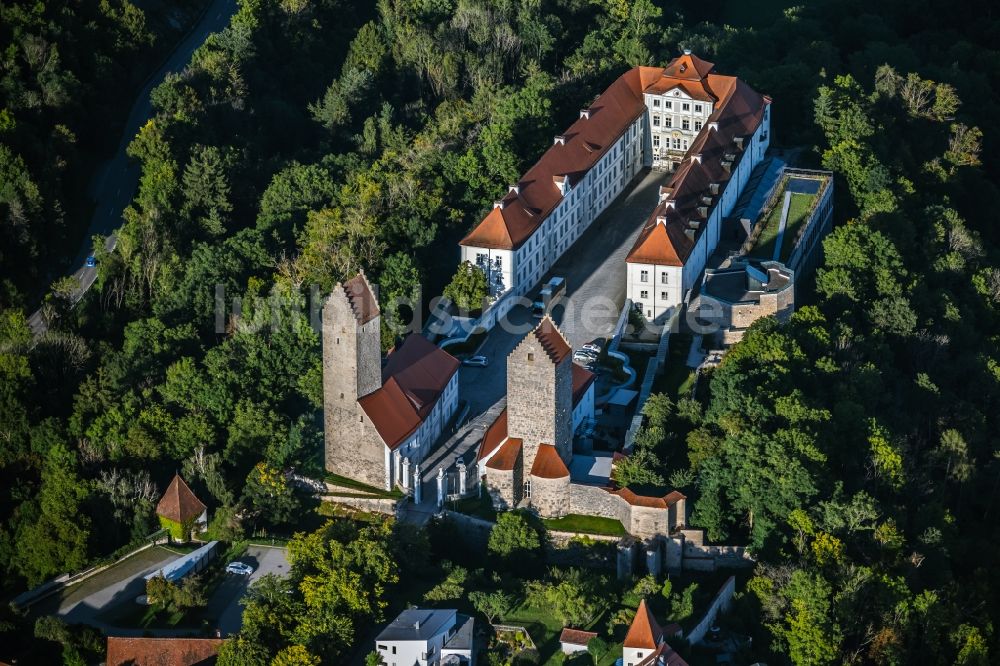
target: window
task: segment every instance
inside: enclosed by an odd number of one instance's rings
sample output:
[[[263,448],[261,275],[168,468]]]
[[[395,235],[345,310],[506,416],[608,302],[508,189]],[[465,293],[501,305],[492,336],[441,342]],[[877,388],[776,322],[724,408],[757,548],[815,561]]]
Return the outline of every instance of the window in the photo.
[[[695,121],[694,126],[695,131],[699,131],[702,129],[703,125],[702,121]]]
[[[665,108],[669,110],[673,109],[673,105],[672,101],[667,100],[669,101],[665,101]],[[765,110],[765,114],[766,116],[766,112]]]
[[[488,255],[484,253],[476,253],[476,264],[479,266],[483,266],[488,264]]]
[[[661,284],[668,284],[668,272],[666,271],[661,271],[661,276],[660,280]]]
[[[653,114],[655,115],[652,116],[653,120],[653,126],[657,127],[660,126],[661,122],[661,117],[658,115]]]
[[[668,298],[668,292],[664,291],[660,291],[660,299],[665,302]]]
[[[527,356],[527,359],[529,362],[533,362],[534,358],[534,354],[530,352],[529,352]]]
[[[647,270],[641,270],[640,273],[640,282],[644,283],[649,281],[649,271]]]
[[[529,481],[524,481],[523,486],[523,497],[529,499],[530,499],[531,495],[530,479]]]
[[[689,111],[690,109],[690,104],[688,103],[682,103],[682,111]]]
[[[391,650],[392,654],[396,654],[397,652],[397,646],[392,646]]]
[[[673,127],[673,118],[669,116],[667,116],[665,126],[669,128]]]
[[[687,118],[683,118],[681,122],[682,122],[682,129],[685,130],[689,130],[690,128],[690,120]]]
[[[682,139],[682,146],[684,150],[687,150],[689,146],[688,139],[684,138],[686,139]]]
[[[699,104],[695,104],[694,107],[694,111],[697,113],[702,113],[703,111],[703,105]]]
[[[657,98],[652,99],[652,104],[654,108],[659,108],[661,105],[661,100]]]
[[[680,139],[676,137],[672,139],[671,146],[674,150],[679,150],[681,146]]]
[[[660,144],[660,136],[658,135],[653,135],[652,140],[652,144],[654,148],[659,148]]]
[[[640,293],[640,298],[646,299],[647,297],[648,299],[648,290],[641,290]]]

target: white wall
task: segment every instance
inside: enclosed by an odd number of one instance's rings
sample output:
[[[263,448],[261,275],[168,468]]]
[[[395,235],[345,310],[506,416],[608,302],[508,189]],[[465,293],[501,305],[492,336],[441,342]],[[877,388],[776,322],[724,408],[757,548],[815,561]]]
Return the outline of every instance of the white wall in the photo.
[[[635,303],[642,303],[642,312],[649,320],[654,320],[665,314],[674,306],[682,301],[684,292],[682,273],[682,267],[645,264],[627,263],[627,297]],[[642,281],[643,270],[647,274],[647,282]]]
[[[504,290],[513,289],[516,295],[525,295],[537,285],[556,262],[582,234],[599,214],[611,204],[642,168],[645,155],[645,116],[640,116],[611,145],[601,158],[588,172],[582,181],[575,183],[526,242],[512,251],[462,246],[462,260],[478,265],[478,255],[482,255],[494,265],[498,258],[502,267],[499,272]]]
[[[459,373],[455,372],[429,414],[413,434],[408,437],[396,450],[402,458],[409,458],[411,463],[411,471],[413,463],[421,463],[427,455],[440,436],[445,426],[457,410]],[[398,473],[393,459],[390,465],[392,471],[388,488],[401,483],[402,479]],[[386,446],[386,456],[390,456],[392,452]]]

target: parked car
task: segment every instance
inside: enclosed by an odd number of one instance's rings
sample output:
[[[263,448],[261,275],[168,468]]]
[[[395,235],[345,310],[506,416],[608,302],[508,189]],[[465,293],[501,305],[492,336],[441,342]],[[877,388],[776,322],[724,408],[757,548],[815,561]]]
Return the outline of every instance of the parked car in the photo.
[[[463,365],[474,367],[487,367],[489,363],[488,357],[481,355],[475,355],[463,361]]]
[[[583,362],[591,362],[597,360],[598,354],[584,349],[580,349],[575,352],[573,356],[573,360]]]
[[[235,561],[228,564],[225,571],[232,574],[248,576],[253,574],[255,569],[251,566],[243,562]]]
[[[599,355],[601,351],[601,347],[595,343],[587,343],[581,347],[580,351],[587,351],[592,352]]]
[[[88,267],[95,267],[96,265],[96,257],[92,256],[88,256],[85,261],[85,266]]]

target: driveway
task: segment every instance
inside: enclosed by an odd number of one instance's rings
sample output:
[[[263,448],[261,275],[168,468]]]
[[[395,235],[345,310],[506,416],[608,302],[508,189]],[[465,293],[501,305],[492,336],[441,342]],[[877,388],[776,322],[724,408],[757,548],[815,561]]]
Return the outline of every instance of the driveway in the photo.
[[[218,618],[217,627],[223,636],[228,636],[238,632],[241,626],[243,606],[239,603],[253,582],[268,574],[286,576],[291,569],[287,559],[287,549],[279,547],[259,546],[252,546],[238,560],[254,566],[255,570],[251,576],[243,576],[232,574],[225,574],[225,578],[208,601],[206,616]],[[225,566],[229,562],[223,562],[220,566]]]
[[[659,186],[669,180],[669,174],[651,171],[639,177],[631,189],[622,195],[605,210],[577,242],[567,250],[531,294],[535,296],[543,284],[553,275],[564,276],[567,282],[567,297],[554,309],[553,317],[574,349],[610,333],[617,321],[626,296],[626,256],[657,202]],[[418,507],[407,505],[408,518],[419,523],[436,510],[436,476],[439,468],[451,469],[459,457],[471,462],[469,451],[476,447],[506,402],[506,360],[517,344],[539,323],[526,306],[514,306],[508,315],[507,321],[491,329],[476,353],[487,356],[489,367],[459,367],[459,394],[470,406],[467,423],[456,432],[444,435],[422,465],[422,504]]]
[[[105,625],[97,618],[120,603],[129,602],[145,592],[144,576],[179,558],[181,556],[157,545],[144,550],[113,566],[51,597],[41,600],[30,608],[31,615],[56,614],[71,623],[83,623],[100,627]]]
[[[177,47],[162,67],[150,77],[136,99],[125,124],[117,151],[97,172],[90,186],[90,195],[95,204],[94,212],[74,264],[81,267],[72,274],[80,281],[80,286],[71,296],[72,304],[78,302],[97,278],[97,269],[83,266],[86,257],[92,253],[92,236],[97,235],[107,236],[106,249],[113,250],[116,244],[114,233],[121,224],[123,210],[132,200],[139,178],[139,167],[129,161],[126,151],[129,144],[152,114],[151,91],[162,82],[168,73],[181,71],[188,63],[193,53],[211,33],[221,31],[238,9],[237,0],[214,0],[206,9],[200,21]],[[35,337],[46,331],[48,324],[38,310],[29,317],[29,325]]]

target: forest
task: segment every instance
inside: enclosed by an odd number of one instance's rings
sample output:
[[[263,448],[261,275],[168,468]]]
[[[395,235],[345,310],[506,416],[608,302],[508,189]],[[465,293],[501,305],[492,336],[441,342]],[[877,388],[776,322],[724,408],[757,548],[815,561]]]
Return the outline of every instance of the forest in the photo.
[[[729,1],[668,3],[643,0],[385,0],[359,6],[344,0],[243,0],[228,28],[210,37],[185,67],[153,91],[154,114],[128,148],[142,175],[112,253],[98,252],[99,282],[75,308],[57,293],[45,297],[57,323],[35,341],[25,322],[42,297],[37,285],[59,274],[86,224],[86,176],[102,146],[118,140],[104,117],[123,117],[132,98],[115,80],[140,81],[169,33],[155,9],[106,0],[0,6],[0,282],[0,567],[5,595],[102,560],[154,532],[157,494],[178,470],[212,509],[212,531],[225,539],[260,530],[291,535],[303,500],[275,472],[321,473],[322,437],[319,339],[306,316],[316,296],[361,268],[379,285],[381,298],[442,293],[459,263],[456,243],[584,105],[631,65],[665,63],[685,47],[774,98],[774,143],[803,149],[807,162],[836,172],[836,226],[805,304],[788,325],[762,320],[732,349],[696,401],[654,400],[640,444],[638,479],[684,468],[671,478],[694,500],[691,521],[715,540],[748,544],[759,561],[740,604],[769,663],[996,663],[1000,579],[987,554],[999,543],[1000,427],[1000,233],[987,206],[997,198],[1000,70],[1000,21],[984,0],[820,1],[794,7],[762,1],[758,13]],[[378,598],[348,604],[349,593],[331,584],[326,628],[290,623],[273,635],[247,619],[234,663],[264,663],[295,646],[333,662],[353,645],[356,628],[382,613]],[[338,566],[383,589],[406,583],[378,566],[397,537],[370,526],[351,534],[334,525],[330,553],[300,534],[299,574],[311,580]],[[257,611],[285,601],[276,589],[260,590]],[[301,618],[315,598],[292,597]]]

